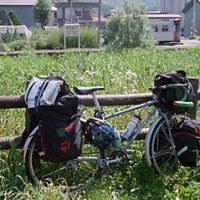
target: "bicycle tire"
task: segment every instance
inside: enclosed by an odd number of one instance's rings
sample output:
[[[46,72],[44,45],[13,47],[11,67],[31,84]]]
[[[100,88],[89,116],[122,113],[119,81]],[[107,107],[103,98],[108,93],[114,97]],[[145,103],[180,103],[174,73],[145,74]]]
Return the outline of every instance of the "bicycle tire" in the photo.
[[[44,159],[39,155],[40,137],[37,133],[31,139],[24,154],[25,166],[26,172],[28,177],[33,184],[37,184],[39,181],[46,182],[52,181],[53,183],[60,184],[67,184],[67,190],[69,193],[73,193],[82,191],[90,187],[93,183],[97,175],[98,169],[98,162],[84,161],[80,159],[88,156],[98,156],[100,159],[104,154],[96,148],[88,144],[83,145],[81,158],[79,158],[62,163],[53,163],[48,161]]]
[[[168,126],[165,119],[163,118],[158,122],[154,129],[152,133],[152,136],[150,140],[149,150],[152,166],[160,176],[163,176],[173,174],[180,166],[180,164],[176,155],[176,151],[173,139],[171,133],[171,127],[174,123],[178,123],[181,120],[185,119],[187,117],[184,115],[170,115],[169,118],[170,125]]]

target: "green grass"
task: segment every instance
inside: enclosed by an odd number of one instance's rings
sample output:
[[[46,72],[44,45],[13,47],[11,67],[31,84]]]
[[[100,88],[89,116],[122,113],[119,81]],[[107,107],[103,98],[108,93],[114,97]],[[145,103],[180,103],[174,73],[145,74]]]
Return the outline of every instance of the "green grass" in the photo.
[[[185,70],[189,76],[200,78],[199,69],[200,71],[200,48],[170,51],[162,51],[154,49],[146,50],[139,49],[120,52],[120,53],[107,52],[95,53],[71,53],[55,57],[50,57],[46,55],[37,56],[32,52],[26,50],[25,55],[17,57],[0,57],[0,95],[20,95],[24,94],[26,83],[32,76],[47,75],[53,74],[63,76],[70,85],[72,87],[76,85],[83,86],[102,85],[107,89],[99,94],[117,94],[141,92],[148,92],[148,88],[153,84],[153,78],[157,73],[166,71]],[[156,176],[152,169],[147,168],[145,161],[142,159],[143,151],[143,142],[139,142],[134,146],[135,152],[135,162],[130,166],[112,176],[106,176],[101,179],[87,192],[76,197],[76,199],[89,199],[93,200],[110,199],[114,200],[118,199],[122,200],[137,199],[154,199],[158,200],[169,199],[199,199],[200,173],[199,169],[191,169],[181,168],[175,176],[162,179]],[[62,192],[62,188],[51,184],[47,187],[40,186],[36,187],[32,187],[29,183],[26,177],[23,164],[21,160],[21,153],[13,148],[11,151],[0,151],[0,199],[64,199]],[[1,121],[0,132],[1,136],[14,135],[21,135],[24,128],[24,109],[15,109],[11,110],[0,110],[0,123]],[[124,116],[117,121],[113,121],[117,128],[123,128],[126,124],[128,118]],[[119,108],[103,108],[108,112]],[[200,117],[200,113],[198,108],[198,117]]]

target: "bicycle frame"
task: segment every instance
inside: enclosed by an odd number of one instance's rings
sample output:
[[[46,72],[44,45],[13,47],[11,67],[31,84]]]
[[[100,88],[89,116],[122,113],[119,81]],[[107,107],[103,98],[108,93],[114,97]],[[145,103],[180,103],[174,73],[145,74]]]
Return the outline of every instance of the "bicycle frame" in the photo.
[[[169,126],[168,113],[163,112],[155,105],[159,102],[158,101],[156,97],[155,99],[153,99],[144,103],[134,106],[132,106],[126,109],[123,109],[119,111],[110,114],[104,115],[103,114],[103,119],[107,120],[108,119],[112,118],[128,113],[133,112],[140,109],[147,107],[153,106],[153,107],[144,120],[142,120],[139,127],[138,126],[136,130],[131,130],[132,132],[131,136],[130,134],[130,139],[126,141],[126,142],[122,148],[121,150],[124,151],[126,151],[137,137],[145,126],[152,118],[156,113],[158,110],[159,114],[156,119],[153,120],[153,122],[150,127],[145,140],[145,155],[148,165],[151,166],[151,160],[149,154],[149,145],[151,137],[152,134],[155,127],[158,123],[158,122],[164,118],[168,128]],[[95,104],[96,111],[102,114],[103,113],[95,93],[92,94]],[[121,159],[117,157],[114,159],[105,161],[105,159],[98,159],[95,161],[105,162],[108,164],[119,162],[121,161]],[[121,134],[123,135],[125,132],[125,131]],[[83,160],[85,159],[84,157]]]
[[[124,114],[138,110],[146,107],[153,106],[152,110],[149,113],[146,117],[140,124],[136,131],[132,130],[131,129],[132,133],[130,137],[130,138],[122,149],[122,150],[126,151],[132,143],[137,137],[141,131],[150,120],[155,114],[158,109],[155,105],[158,101],[155,99],[156,100],[151,100],[147,102],[134,106],[130,107],[131,108],[120,110],[122,111],[115,112],[111,114],[106,115],[105,118],[106,119],[113,118]],[[121,134],[123,135],[125,132],[125,131]]]

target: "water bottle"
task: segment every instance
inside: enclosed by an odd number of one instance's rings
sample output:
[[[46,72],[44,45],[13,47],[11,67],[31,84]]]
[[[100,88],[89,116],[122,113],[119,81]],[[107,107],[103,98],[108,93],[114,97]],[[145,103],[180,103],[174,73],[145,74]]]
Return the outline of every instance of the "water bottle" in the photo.
[[[128,140],[131,135],[136,128],[138,124],[141,120],[141,118],[140,117],[135,115],[134,117],[133,115],[133,117],[129,123],[125,131],[125,132],[122,137],[124,138],[122,139]]]

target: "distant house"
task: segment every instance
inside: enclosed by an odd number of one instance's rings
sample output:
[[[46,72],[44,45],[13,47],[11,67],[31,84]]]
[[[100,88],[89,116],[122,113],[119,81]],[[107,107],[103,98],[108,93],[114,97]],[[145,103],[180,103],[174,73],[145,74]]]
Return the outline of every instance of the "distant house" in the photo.
[[[78,23],[83,26],[93,27],[96,28],[98,23],[98,13],[99,3],[75,2],[71,2],[67,1],[69,2],[59,2],[55,3],[55,7],[57,8],[57,17],[58,25],[61,26],[66,23]],[[101,23],[104,24],[105,22],[105,18],[101,18]]]
[[[0,24],[3,25],[11,25],[9,24],[10,23],[6,24],[8,21],[7,17],[10,11],[15,12],[19,19],[20,19],[21,23],[29,27],[35,26],[35,23],[33,14],[33,10],[37,0],[0,0]]]
[[[195,6],[194,5],[194,0],[191,0],[190,2],[186,4],[186,5],[182,11],[185,15],[185,20],[184,25],[185,29],[184,33],[185,31],[185,36],[190,36],[191,34],[192,28],[195,23],[195,27],[195,28],[197,32],[195,33],[198,35],[200,35],[200,0],[196,0],[196,2]],[[195,7],[195,12],[194,11],[194,7]],[[194,15],[195,14],[195,17]],[[195,19],[195,22],[194,21]]]
[[[153,31],[152,35],[154,39],[158,42],[180,42],[181,32],[181,20],[182,16],[177,14],[156,13],[150,13],[148,14],[147,15],[148,21]]]
[[[160,0],[160,12],[163,13],[177,14],[182,15],[181,26],[181,34],[184,35],[184,22],[185,18],[182,12],[182,11],[185,6],[190,0]]]

